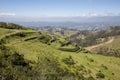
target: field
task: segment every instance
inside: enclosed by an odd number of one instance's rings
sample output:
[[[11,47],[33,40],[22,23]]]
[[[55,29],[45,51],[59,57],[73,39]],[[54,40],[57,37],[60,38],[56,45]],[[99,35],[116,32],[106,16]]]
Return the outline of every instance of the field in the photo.
[[[115,36],[112,42],[106,45],[103,46],[113,48],[115,49],[119,49],[120,51],[120,36]]]
[[[14,32],[14,31],[7,29],[0,28],[0,37],[4,35],[9,33]]]
[[[100,80],[102,79],[96,77],[96,74],[100,72],[104,74],[105,76],[102,80],[119,80],[120,78],[120,62],[120,58],[104,56],[96,54],[90,53],[84,53],[84,51],[76,52],[63,51],[58,49],[58,48],[73,49],[76,47],[72,45],[71,45],[60,47],[60,45],[59,41],[63,42],[67,41],[61,38],[58,38],[56,42],[52,42],[51,44],[43,43],[36,38],[32,38],[41,35],[47,35],[44,33],[40,34],[36,31],[28,30],[29,31],[24,31],[22,32],[26,32],[27,35],[23,37],[17,36],[19,35],[12,36],[6,39],[9,41],[5,45],[9,47],[13,50],[17,51],[19,54],[24,55],[24,58],[31,61],[35,63],[38,63],[40,60],[43,64],[47,65],[43,67],[50,68],[46,66],[49,66],[44,59],[44,58],[48,58],[48,60],[52,60],[55,61],[53,59],[60,61],[60,66],[58,67],[64,68],[62,69],[66,68],[71,71],[69,72],[72,73],[76,72],[77,68],[79,70],[79,69],[81,65],[83,70],[80,70],[81,71],[80,73],[84,75],[84,77],[92,76],[96,80]],[[4,30],[0,35],[4,36],[3,35],[9,34],[9,30],[6,29],[7,30]],[[117,36],[116,39],[117,41],[112,41],[115,42],[111,44],[113,46],[111,47],[120,48],[113,44],[115,43],[116,44],[118,40],[119,42],[120,40],[118,38]],[[67,63],[63,61],[66,61],[66,59],[71,59],[73,61],[72,65],[67,62]],[[65,80],[74,80],[71,78],[69,78]],[[57,49],[55,45],[59,46],[57,47]],[[109,44],[108,44],[109,47],[111,45]],[[33,64],[34,66],[36,65],[34,64]],[[1,30],[3,31],[2,29]],[[26,40],[27,39],[29,40]]]

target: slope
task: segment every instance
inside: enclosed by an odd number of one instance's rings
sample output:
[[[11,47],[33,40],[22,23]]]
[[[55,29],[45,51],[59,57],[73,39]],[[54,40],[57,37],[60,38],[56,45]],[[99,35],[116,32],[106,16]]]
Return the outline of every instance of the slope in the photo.
[[[120,58],[104,56],[96,54],[94,54],[84,51],[84,49],[76,53],[76,51],[66,51],[58,49],[60,48],[75,48],[75,46],[71,44],[68,45],[64,44],[64,47],[63,44],[64,43],[70,42],[65,39],[58,37],[58,38],[51,35],[43,32],[39,32],[34,30],[24,30],[24,31],[13,34],[6,38],[7,42],[3,44],[8,47],[13,51],[17,52],[22,55],[23,55],[25,59],[29,60],[31,62],[30,65],[32,66],[33,72],[32,74],[36,73],[36,78],[33,79],[36,80],[77,80],[109,80],[107,79],[115,80],[119,80],[120,78]],[[29,80],[32,78],[25,78],[21,77],[21,79],[25,80]]]
[[[113,42],[114,38],[112,37],[113,38],[109,38],[111,39],[106,42],[103,42],[103,43],[91,46],[85,48],[88,49],[86,50],[92,51],[92,49],[105,45],[110,44]]]

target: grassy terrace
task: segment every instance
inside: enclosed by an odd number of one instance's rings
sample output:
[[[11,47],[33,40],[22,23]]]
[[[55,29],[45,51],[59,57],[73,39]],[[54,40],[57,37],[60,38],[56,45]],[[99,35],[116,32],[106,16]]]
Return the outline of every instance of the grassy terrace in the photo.
[[[84,51],[80,51],[76,53],[76,51],[68,51],[60,50],[57,48],[61,48],[69,50],[75,49],[76,47],[71,45],[61,46],[61,43],[65,43],[68,41],[66,40],[61,38],[55,39],[56,40],[55,41],[50,43],[42,42],[42,40],[45,40],[49,42],[51,41],[50,39],[54,40],[53,39],[55,38],[50,38],[53,36],[49,35],[46,35],[46,33],[39,34],[37,31],[33,30],[25,30],[17,31],[15,34],[15,30],[11,31],[13,30],[0,29],[1,30],[0,33],[1,36],[4,36],[10,33],[14,33],[8,36],[10,37],[6,38],[7,42],[5,45],[11,48],[11,50],[16,51],[20,54],[24,55],[24,58],[31,61],[35,63],[38,63],[39,60],[41,63],[42,64],[38,66],[43,67],[45,68],[41,70],[44,70],[56,68],[52,66],[53,68],[50,68],[50,65],[48,66],[49,63],[45,59],[49,60],[48,61],[52,61],[54,64],[54,66],[56,66],[58,64],[60,65],[58,67],[61,69],[68,69],[69,73],[73,74],[74,73],[75,73],[81,69],[79,73],[83,74],[86,77],[90,76],[90,75],[94,77],[95,79],[96,80],[101,80],[101,79],[96,78],[96,74],[99,72],[102,72],[105,76],[102,80],[115,80],[119,80],[120,78],[120,58],[104,56],[91,53],[85,53]],[[60,62],[55,64],[56,63],[53,61],[57,61]],[[117,42],[118,41],[120,40],[116,38]],[[34,66],[37,64],[33,64]],[[21,34],[22,31],[22,36]],[[42,39],[41,37],[42,34]],[[39,37],[40,35],[40,39]],[[50,72],[49,74],[51,74]],[[23,35],[24,34],[26,35]]]
[[[7,29],[1,28],[0,29],[0,37],[4,36],[6,34],[14,32],[15,31]]]
[[[120,79],[119,74],[120,76],[120,66],[119,68],[120,64],[120,58],[110,57],[108,57],[100,55],[90,54],[80,53],[68,52],[60,51],[50,47],[50,46],[40,43],[37,41],[32,41],[28,42],[24,42],[13,45],[13,47],[15,47],[20,53],[24,55],[26,59],[31,60],[37,61],[38,60],[38,56],[40,57],[44,57],[49,56],[50,58],[50,55],[53,55],[60,58],[61,59],[63,59],[67,57],[72,56],[72,57],[75,61],[77,64],[75,65],[84,65],[86,68],[91,70],[92,72],[92,74],[95,78],[95,74],[100,71],[104,73],[106,77],[105,80],[109,79],[118,80]],[[102,65],[107,66],[107,69],[102,66]],[[115,75],[112,75],[113,74]]]

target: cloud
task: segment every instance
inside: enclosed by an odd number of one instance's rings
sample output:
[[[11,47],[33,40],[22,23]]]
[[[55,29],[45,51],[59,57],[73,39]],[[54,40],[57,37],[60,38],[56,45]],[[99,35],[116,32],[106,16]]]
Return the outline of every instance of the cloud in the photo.
[[[17,14],[13,13],[0,13],[0,17],[4,17],[11,16],[15,16]]]
[[[80,17],[100,17],[113,16],[120,16],[120,14],[108,13],[100,13],[102,14],[98,13],[100,14],[96,13],[89,13],[87,14],[81,14]]]

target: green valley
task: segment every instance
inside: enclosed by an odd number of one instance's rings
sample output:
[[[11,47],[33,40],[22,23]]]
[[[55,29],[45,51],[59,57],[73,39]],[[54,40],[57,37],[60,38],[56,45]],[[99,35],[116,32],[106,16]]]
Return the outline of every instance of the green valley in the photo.
[[[89,51],[78,45],[76,45],[71,41],[68,39],[49,34],[43,31],[39,31],[21,26],[14,24],[11,25],[17,25],[9,29],[9,26],[5,27],[2,25],[0,29],[0,80],[119,80],[120,78],[120,59],[119,57],[107,56],[102,55],[93,53]],[[115,49],[119,49],[120,45],[115,45],[120,43],[119,42],[119,36],[116,36],[113,42],[104,46],[114,46]]]

